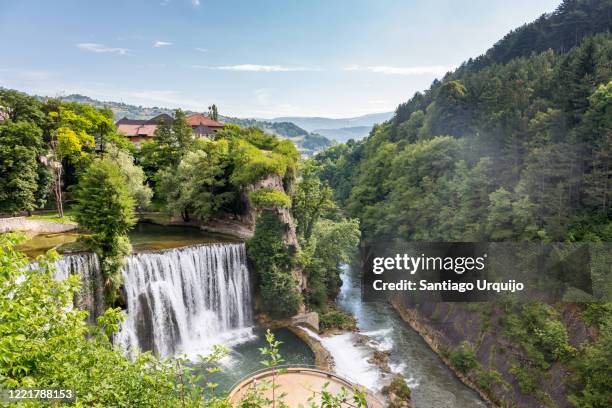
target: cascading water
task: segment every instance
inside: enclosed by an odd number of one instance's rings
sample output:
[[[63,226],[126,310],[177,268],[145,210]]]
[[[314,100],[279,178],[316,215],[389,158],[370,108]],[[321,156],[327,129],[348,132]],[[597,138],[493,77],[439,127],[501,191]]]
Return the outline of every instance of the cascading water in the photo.
[[[97,257],[95,253],[77,253],[63,256],[54,265],[55,269],[54,278],[57,280],[64,280],[70,275],[80,275],[81,288],[77,293],[74,300],[74,305],[78,308],[89,311],[88,320],[89,323],[94,323],[96,320],[104,311],[105,304],[104,299],[104,284]],[[29,267],[34,269],[38,269],[38,264],[34,261]]]
[[[127,318],[115,340],[129,351],[135,348],[142,350],[151,350],[164,357],[179,352],[189,355],[204,354],[212,344],[229,343],[250,337],[252,323],[250,285],[244,244],[213,244],[179,248],[165,251],[135,254],[127,258],[124,270],[124,284],[127,301]]]

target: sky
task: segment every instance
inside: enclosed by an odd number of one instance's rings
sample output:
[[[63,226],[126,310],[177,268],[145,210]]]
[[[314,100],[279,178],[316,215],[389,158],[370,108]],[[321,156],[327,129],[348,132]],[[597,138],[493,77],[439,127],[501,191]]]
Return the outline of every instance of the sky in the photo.
[[[204,0],[55,1],[0,0],[0,86],[46,96],[59,96],[77,93],[100,99],[146,106],[156,106],[204,111],[214,102],[222,115],[267,118],[282,116],[350,117],[371,113],[390,111],[467,59],[481,54],[512,29],[555,9],[560,0],[231,0],[214,1]]]

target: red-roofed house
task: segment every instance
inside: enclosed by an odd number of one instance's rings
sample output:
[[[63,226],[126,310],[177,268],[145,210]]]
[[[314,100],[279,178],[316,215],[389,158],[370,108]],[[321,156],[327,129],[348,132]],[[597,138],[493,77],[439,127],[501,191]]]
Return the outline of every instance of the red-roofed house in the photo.
[[[162,122],[172,123],[173,119],[170,115],[165,114],[161,114],[153,118],[144,120],[129,119],[125,118],[119,120],[116,124],[118,132],[128,137],[132,143],[138,145],[142,142],[153,138],[158,125]],[[186,117],[186,120],[191,126],[195,135],[199,137],[209,137],[224,127],[224,124],[214,120],[203,114],[196,113]]]

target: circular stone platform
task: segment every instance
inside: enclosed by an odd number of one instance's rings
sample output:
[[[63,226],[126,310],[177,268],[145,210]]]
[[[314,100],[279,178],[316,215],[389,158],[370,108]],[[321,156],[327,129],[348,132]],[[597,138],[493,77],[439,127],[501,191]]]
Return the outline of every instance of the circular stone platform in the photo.
[[[243,399],[247,392],[263,380],[271,382],[274,372],[276,371],[275,383],[279,386],[275,391],[276,395],[285,393],[284,402],[291,407],[297,407],[301,404],[307,407],[308,399],[314,396],[314,402],[320,403],[320,393],[327,382],[328,384],[326,389],[334,395],[345,389],[347,393],[347,402],[352,403],[353,387],[363,390],[366,394],[367,408],[384,408],[384,404],[377,398],[373,392],[334,374],[312,367],[302,367],[290,366],[288,367],[279,367],[257,371],[235,385],[229,395],[229,399],[232,404],[237,403]],[[268,389],[264,394],[269,399],[272,395],[272,390]]]

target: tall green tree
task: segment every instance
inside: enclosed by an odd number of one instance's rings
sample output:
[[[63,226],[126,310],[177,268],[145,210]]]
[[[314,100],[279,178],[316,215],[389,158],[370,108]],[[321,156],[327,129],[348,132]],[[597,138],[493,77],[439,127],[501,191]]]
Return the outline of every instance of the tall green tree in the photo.
[[[332,198],[333,194],[331,188],[320,181],[317,173],[320,169],[311,161],[305,161],[300,167],[300,174],[301,178],[293,194],[293,201],[292,213],[296,223],[296,230],[299,237],[306,242],[310,239],[314,227],[322,214],[334,207]]]
[[[136,222],[135,211],[136,204],[128,189],[126,180],[118,165],[109,159],[96,159],[82,176],[74,192],[77,203],[74,207],[77,221],[83,227],[92,232],[92,244],[100,259],[101,269],[105,279],[105,292],[107,301],[112,304],[117,296],[117,292],[122,282],[122,276],[121,272],[124,258],[130,252],[131,248],[127,234]]]
[[[221,140],[214,142],[205,142],[205,149],[187,153],[183,158],[176,169],[164,169],[159,172],[157,188],[159,197],[165,200],[166,208],[174,215],[180,215],[184,221],[188,221],[193,217],[206,221],[218,213],[224,205],[228,203],[235,197],[235,193],[229,188],[226,169],[230,162],[229,157],[228,144],[226,140]]]
[[[40,178],[46,175],[39,173],[38,157],[42,149],[42,132],[34,123],[26,121],[14,122],[10,120],[6,123],[0,125],[0,212],[13,213],[33,210],[41,204],[37,196],[40,187],[39,182]]]

